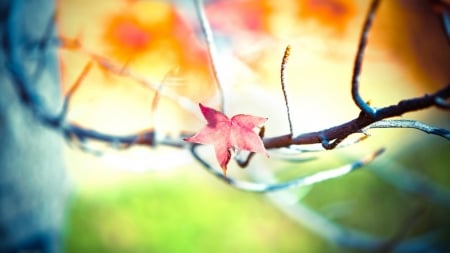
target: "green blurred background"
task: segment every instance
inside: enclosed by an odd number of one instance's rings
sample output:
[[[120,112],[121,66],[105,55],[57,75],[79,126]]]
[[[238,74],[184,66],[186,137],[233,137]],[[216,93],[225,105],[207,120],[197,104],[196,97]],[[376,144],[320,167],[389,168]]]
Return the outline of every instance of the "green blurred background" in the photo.
[[[74,171],[77,186],[70,208],[65,240],[67,252],[292,252],[360,252],[340,247],[292,220],[273,205],[265,195],[239,191],[217,180],[197,164],[192,164],[166,171],[132,172],[91,167]],[[379,166],[387,166],[391,157],[389,149],[383,158],[362,170],[343,177],[318,184],[308,190],[306,196],[298,192],[299,200],[333,221],[365,232],[384,237],[397,236],[404,228],[408,228],[402,236],[406,239],[430,230],[443,232],[440,239],[445,241],[449,233],[450,218],[447,207],[432,202],[424,196],[400,191],[371,172]],[[450,160],[448,154],[449,144],[435,137],[421,136],[401,154],[395,154],[396,164],[401,164],[443,186],[450,186],[448,167]],[[331,162],[314,162],[293,166],[291,170],[307,170],[312,166],[316,169],[350,161],[339,150]],[[422,135],[412,131],[412,136]],[[88,154],[76,154],[83,157]]]

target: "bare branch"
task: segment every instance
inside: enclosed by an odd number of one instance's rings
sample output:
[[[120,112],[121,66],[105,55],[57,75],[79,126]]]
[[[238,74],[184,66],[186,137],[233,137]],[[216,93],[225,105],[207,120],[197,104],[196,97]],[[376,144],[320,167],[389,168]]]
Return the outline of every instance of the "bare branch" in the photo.
[[[323,215],[312,209],[300,201],[293,203],[285,200],[298,199],[297,194],[291,191],[277,191],[267,193],[267,196],[270,200],[278,208],[288,216],[317,235],[332,243],[346,248],[363,250],[373,252],[385,252],[385,249],[390,249],[390,252],[421,252],[432,249],[438,249],[442,246],[437,239],[440,234],[437,232],[430,232],[408,239],[401,241],[394,241],[400,236],[403,231],[399,231],[399,234],[393,238],[383,238],[337,224],[323,216]],[[250,175],[256,182],[277,182],[270,170],[264,167],[257,170],[251,170]]]
[[[296,187],[303,187],[346,175],[366,165],[384,152],[384,149],[380,149],[352,163],[336,168],[325,171],[318,172],[307,176],[299,177],[290,181],[280,183],[270,184],[236,180],[229,177],[225,177],[221,172],[217,170],[203,159],[200,156],[197,151],[198,144],[192,144],[190,150],[193,156],[207,171],[226,183],[238,189],[253,192],[258,192],[260,193],[284,190]]]
[[[91,59],[85,66],[75,82],[71,87],[67,93],[64,99],[62,110],[59,117],[61,122],[65,120],[72,95],[76,92],[83,81],[92,67],[93,63]]]
[[[7,68],[11,77],[14,81],[17,90],[22,101],[32,109],[36,117],[40,119],[44,124],[49,126],[58,127],[61,123],[58,116],[51,115],[50,111],[44,100],[41,97],[36,91],[30,79],[30,74],[26,67],[25,67],[21,58],[25,56],[29,52],[23,51],[28,49],[24,47],[24,43],[22,40],[22,30],[16,27],[21,25],[21,12],[23,1],[13,1],[9,4],[10,6],[8,16],[6,20],[5,45],[6,63]],[[42,41],[45,40],[49,29],[45,29]]]
[[[444,138],[448,140],[450,140],[450,131],[445,129],[441,128],[434,127],[418,121],[412,120],[381,120],[376,122],[375,122],[364,128],[363,131],[373,128],[410,128],[419,130],[424,132],[430,134],[436,135]]]
[[[362,67],[363,61],[364,51],[366,47],[369,31],[372,25],[375,14],[381,0],[373,0],[370,6],[369,11],[364,24],[363,27],[355,59],[354,64],[352,80],[352,86],[351,91],[352,97],[357,106],[364,112],[372,117],[376,117],[376,110],[367,104],[361,97],[359,93],[359,79]]]
[[[372,172],[400,190],[421,196],[423,196],[432,201],[448,208],[450,208],[450,190],[431,181],[419,174],[393,161],[379,161],[369,170]]]
[[[119,144],[124,146],[139,145],[152,146],[159,145],[163,145],[180,148],[188,147],[188,144],[183,141],[182,138],[172,138],[168,136],[165,136],[157,138],[155,131],[151,130],[147,130],[136,134],[126,135],[114,135],[108,134],[78,126],[75,124],[70,124],[63,127],[63,132],[65,137],[69,139],[75,138],[82,142],[85,142],[91,140],[99,141],[109,143],[116,145]]]
[[[430,95],[425,95],[421,97],[413,98],[400,101],[398,104],[384,107],[377,110],[377,115],[375,118],[362,111],[359,116],[356,118],[343,124],[319,131],[301,134],[293,138],[292,140],[286,135],[268,138],[263,139],[266,149],[285,147],[295,144],[297,145],[306,144],[322,143],[324,138],[328,140],[344,139],[351,134],[361,132],[366,127],[375,122],[388,118],[399,116],[405,113],[419,110],[431,107],[432,106],[436,106],[436,98],[446,99],[450,98],[450,84]]]
[[[71,40],[66,38],[60,37],[60,42],[62,47],[68,50],[76,50],[87,55],[97,64],[101,67],[116,75],[130,78],[138,83],[151,90],[157,92],[159,91],[159,96],[164,96],[164,97],[173,101],[178,105],[195,116],[198,109],[198,105],[187,98],[179,95],[175,93],[168,90],[160,90],[160,83],[153,82],[144,77],[137,74],[127,68],[122,67],[124,66],[119,66],[109,59],[85,49],[79,41],[75,40]]]
[[[288,216],[317,235],[335,244],[346,248],[363,250],[371,252],[385,252],[386,246],[389,246],[390,252],[399,252],[403,253],[410,252],[414,252],[418,253],[433,249],[438,250],[442,245],[438,241],[439,233],[434,231],[425,233],[421,235],[402,241],[392,245],[392,239],[386,238],[381,238],[377,236],[369,234],[337,224],[321,215],[304,204],[300,202],[293,205],[285,201],[285,199],[297,198],[294,194],[288,191],[278,191],[267,194],[272,203]]]
[[[323,152],[325,147],[325,149],[327,149],[324,145],[324,140],[322,140],[322,142],[320,146],[316,146],[316,144],[312,144],[315,146],[310,147],[306,147],[302,145],[290,145],[287,149],[291,151],[293,151],[299,154],[300,153],[322,152]],[[360,142],[368,138],[369,136],[371,136],[364,132],[364,128],[361,133],[363,135],[354,140],[343,143],[344,140],[340,140],[336,145],[331,148],[327,148],[330,149],[339,149],[351,146]],[[334,146],[334,141],[333,144]]]
[[[225,103],[224,92],[223,88],[224,80],[221,76],[221,74],[219,71],[219,65],[217,61],[219,59],[218,55],[218,51],[215,44],[212,31],[208,20],[204,11],[203,0],[194,0],[195,4],[195,8],[201,25],[202,31],[205,37],[206,42],[209,54],[210,67],[211,67],[214,78],[217,86],[220,93],[221,104],[220,105],[220,111],[224,112],[225,108]]]

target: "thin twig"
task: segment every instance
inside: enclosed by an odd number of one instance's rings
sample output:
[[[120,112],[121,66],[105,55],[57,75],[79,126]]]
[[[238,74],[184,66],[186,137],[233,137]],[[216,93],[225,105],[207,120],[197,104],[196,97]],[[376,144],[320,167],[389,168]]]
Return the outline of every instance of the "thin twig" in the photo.
[[[124,69],[123,67],[116,64],[111,60],[103,56],[97,54],[86,49],[79,41],[62,37],[60,37],[59,41],[63,49],[71,50],[75,50],[88,56],[98,64],[101,68],[105,69],[111,73],[115,74],[119,76],[127,77],[135,81],[139,84],[153,91],[158,91],[160,88],[160,82],[153,82],[146,78],[134,72],[127,68]],[[174,92],[172,92],[168,89],[159,91],[159,95],[173,101],[185,110],[195,115],[198,108],[198,104],[185,97],[181,96]]]
[[[67,114],[70,101],[73,95],[78,89],[81,84],[84,80],[91,69],[94,63],[91,59],[85,66],[80,74],[77,78],[75,82],[71,87],[65,96],[62,109],[60,115],[59,114],[60,121],[64,121],[65,119]]]
[[[354,62],[351,91],[352,97],[357,106],[363,111],[372,117],[376,117],[376,110],[366,103],[361,97],[359,93],[359,79],[363,63],[363,59],[364,53],[367,43],[369,31],[372,25],[375,14],[381,0],[373,0],[372,2],[362,30],[356,55]]]
[[[56,12],[53,12],[48,22],[41,40],[39,41],[37,45],[37,49],[43,52],[51,45],[52,36],[53,37],[55,32],[55,28]],[[39,62],[40,63],[36,64],[36,68],[33,75],[32,76],[32,80],[37,80],[39,79],[41,74],[45,71],[42,70],[47,66],[47,62],[45,58],[46,58],[47,54],[43,53],[39,53]]]
[[[280,75],[282,90],[285,102],[286,110],[288,118],[289,127],[290,135],[293,136],[293,129],[291,117],[289,104],[288,101],[288,96],[286,90],[285,75],[287,63],[289,58],[291,49],[290,45],[288,45],[285,50],[284,53],[282,60],[281,67]]]
[[[219,110],[222,112],[225,112],[225,105],[224,90],[223,86],[224,84],[224,80],[221,76],[218,60],[219,59],[218,54],[211,27],[205,13],[204,9],[203,0],[194,0],[196,12],[199,19],[202,31],[204,35],[208,50],[209,54],[209,64],[213,74],[217,86],[220,93],[220,99],[221,101]]]

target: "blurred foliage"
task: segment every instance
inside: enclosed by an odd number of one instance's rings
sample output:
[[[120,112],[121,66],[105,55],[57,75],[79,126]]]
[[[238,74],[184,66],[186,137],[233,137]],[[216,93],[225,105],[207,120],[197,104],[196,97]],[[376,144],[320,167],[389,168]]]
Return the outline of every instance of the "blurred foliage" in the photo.
[[[297,252],[299,248],[311,249],[316,252],[325,250],[326,242],[298,226],[273,207],[264,196],[235,190],[213,179],[206,172],[200,171],[197,164],[169,172],[170,176],[157,174],[152,172],[137,176],[133,180],[128,180],[106,190],[99,189],[81,190],[73,200],[66,241],[66,252],[238,252]]]

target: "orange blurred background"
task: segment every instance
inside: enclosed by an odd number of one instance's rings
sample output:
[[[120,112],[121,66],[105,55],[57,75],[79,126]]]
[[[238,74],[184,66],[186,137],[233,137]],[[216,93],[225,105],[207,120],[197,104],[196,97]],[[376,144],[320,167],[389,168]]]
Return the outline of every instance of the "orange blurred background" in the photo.
[[[67,91],[93,54],[104,57],[117,68],[130,71],[154,86],[150,88],[125,75],[118,75],[96,63],[73,98],[69,117],[83,125],[114,133],[130,133],[141,129],[157,127],[159,131],[176,132],[184,130],[195,131],[201,124],[201,119],[194,117],[172,99],[163,96],[156,111],[150,111],[156,86],[176,96],[187,98],[194,105],[199,102],[207,103],[211,106],[218,106],[217,91],[208,63],[206,47],[191,2],[176,5],[162,1],[111,1],[59,0],[58,5],[58,25],[61,36],[69,41],[78,41],[60,50],[63,85]],[[287,70],[288,89],[296,132],[312,131],[331,126],[355,117],[358,111],[350,97],[350,84],[353,60],[362,24],[368,8],[368,2],[349,0],[261,1],[238,0],[234,1],[213,1],[206,6],[206,11],[218,41],[220,56],[219,71],[224,72],[227,113],[248,113],[269,117],[267,135],[284,134],[287,128],[280,85],[280,64],[284,48],[289,44],[293,47]],[[379,107],[395,103],[401,99],[422,95],[427,92],[433,92],[450,80],[450,54],[447,42],[432,7],[425,1],[386,1],[381,4],[370,35],[361,78],[361,92],[364,99]]]

